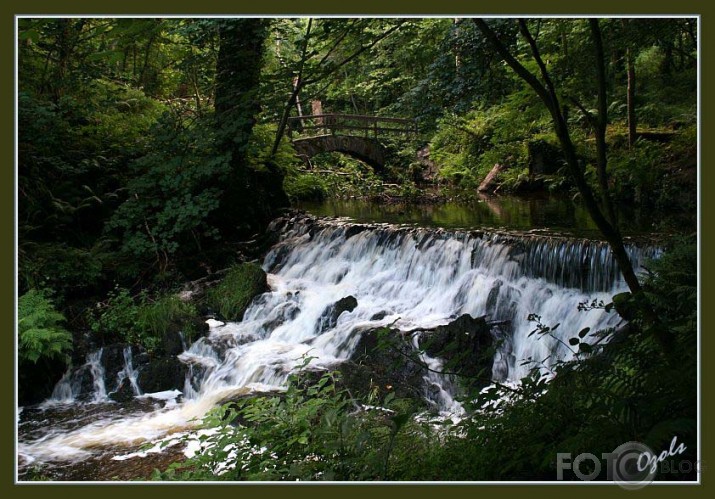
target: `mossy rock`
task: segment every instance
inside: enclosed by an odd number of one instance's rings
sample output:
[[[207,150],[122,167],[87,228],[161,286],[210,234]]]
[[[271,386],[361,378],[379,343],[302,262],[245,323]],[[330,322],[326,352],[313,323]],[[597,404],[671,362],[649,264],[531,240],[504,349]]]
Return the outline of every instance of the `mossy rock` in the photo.
[[[242,263],[231,268],[224,279],[217,285],[209,290],[206,295],[206,305],[211,309],[217,312],[223,319],[231,321],[240,321],[251,302],[255,297],[269,290],[266,274],[259,265],[252,263]]]

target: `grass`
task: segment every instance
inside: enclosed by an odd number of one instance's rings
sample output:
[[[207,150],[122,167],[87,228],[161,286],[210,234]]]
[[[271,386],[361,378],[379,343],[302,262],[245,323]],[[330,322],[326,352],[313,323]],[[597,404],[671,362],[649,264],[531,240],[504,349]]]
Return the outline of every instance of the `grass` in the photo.
[[[264,292],[268,289],[265,272],[255,263],[242,263],[231,268],[221,283],[207,292],[207,305],[219,313],[225,320],[241,320],[252,299],[257,295]]]

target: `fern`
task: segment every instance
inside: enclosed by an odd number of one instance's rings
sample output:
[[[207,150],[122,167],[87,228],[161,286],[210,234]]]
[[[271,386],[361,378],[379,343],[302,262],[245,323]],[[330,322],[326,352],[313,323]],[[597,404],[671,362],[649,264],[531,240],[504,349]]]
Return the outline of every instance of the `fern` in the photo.
[[[68,353],[72,351],[72,334],[60,325],[65,321],[64,316],[56,310],[45,292],[32,289],[18,299],[18,321],[19,349],[18,353],[20,361],[36,363],[40,358],[67,360]]]

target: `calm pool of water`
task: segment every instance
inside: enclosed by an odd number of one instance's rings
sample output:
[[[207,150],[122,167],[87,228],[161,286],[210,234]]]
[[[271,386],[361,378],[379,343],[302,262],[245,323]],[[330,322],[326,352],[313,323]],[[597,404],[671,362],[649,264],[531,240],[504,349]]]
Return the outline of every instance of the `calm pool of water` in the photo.
[[[317,216],[348,217],[360,223],[380,223],[411,224],[449,228],[523,230],[542,229],[587,237],[599,238],[599,231],[582,204],[563,197],[480,196],[469,202],[456,201],[434,204],[384,204],[363,200],[327,200],[323,202],[300,202],[295,207]],[[652,223],[636,213],[623,211],[618,215],[622,233],[629,235],[645,234],[652,231]]]

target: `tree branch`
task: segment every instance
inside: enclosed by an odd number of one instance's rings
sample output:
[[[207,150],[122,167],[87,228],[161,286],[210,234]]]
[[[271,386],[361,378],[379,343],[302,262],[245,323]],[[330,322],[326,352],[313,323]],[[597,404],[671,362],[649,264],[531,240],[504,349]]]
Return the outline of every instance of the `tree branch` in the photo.
[[[595,128],[596,124],[596,119],[591,112],[584,107],[575,97],[569,96],[568,100],[573,104],[583,113],[590,125]]]
[[[308,24],[301,53],[297,78],[288,101],[283,111],[279,124],[273,146],[271,150],[270,158],[274,158],[278,150],[280,143],[285,131],[292,107],[296,102],[297,97],[305,83],[302,78],[305,65],[309,40],[312,26],[313,18],[309,18]]]
[[[528,28],[524,19],[518,19],[518,23],[521,34],[526,40],[530,47],[533,56],[539,68],[546,87],[550,93],[555,93],[555,88],[544,63],[537,45]]]
[[[372,48],[385,38],[401,27],[406,21],[400,21],[400,22],[377,37],[377,38],[367,45],[363,46],[352,54],[336,65],[328,68],[326,71],[319,75],[306,79],[304,83],[306,85],[314,83],[328,76],[340,68],[349,63],[363,53]]]
[[[353,20],[337,38],[330,49],[326,53],[320,60],[317,64],[317,66],[321,66],[330,56],[339,45],[355,24],[357,20]]]
[[[520,63],[511,54],[501,41],[496,34],[483,19],[478,18],[474,18],[473,21],[479,29],[502,58],[515,72],[520,77],[528,84],[529,84],[547,106],[550,106],[551,100],[549,93],[542,83],[528,70]]]
[[[282,115],[271,152],[271,157],[275,157],[286,127],[290,111],[295,103],[298,95],[304,86],[315,83],[326,77],[347,64],[364,52],[370,49],[382,40],[398,29],[406,21],[400,21],[398,24],[387,30],[374,40],[370,44],[363,46],[338,64],[327,69],[321,74],[310,78],[302,79],[303,71],[306,60],[307,49],[309,36],[312,23],[312,18],[310,18],[306,34],[305,41],[302,52],[297,84],[296,84]]]

